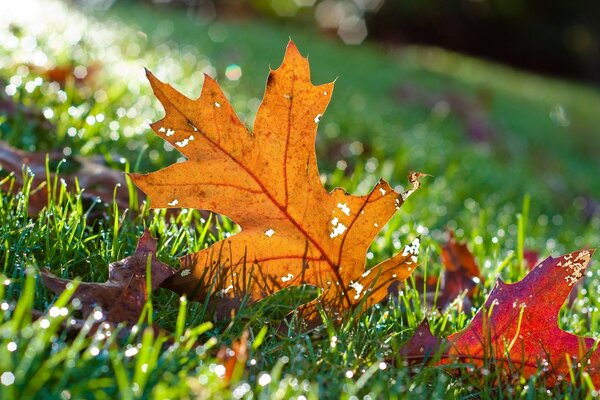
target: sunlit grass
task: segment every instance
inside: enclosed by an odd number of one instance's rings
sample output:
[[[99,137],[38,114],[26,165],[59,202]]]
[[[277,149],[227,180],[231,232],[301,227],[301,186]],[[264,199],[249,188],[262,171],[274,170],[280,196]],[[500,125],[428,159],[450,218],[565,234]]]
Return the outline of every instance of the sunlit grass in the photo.
[[[193,98],[199,94],[203,71],[217,77],[243,120],[250,124],[262,93],[268,65],[278,65],[290,33],[305,53],[309,53],[315,83],[339,78],[330,109],[322,120],[317,147],[319,162],[327,187],[341,186],[353,193],[366,193],[380,177],[402,186],[409,168],[434,174],[406,203],[374,242],[367,257],[369,266],[389,256],[420,235],[422,244],[419,272],[430,276],[441,272],[440,249],[447,226],[470,245],[485,278],[473,303],[479,308],[499,276],[511,283],[524,276],[522,249],[537,249],[542,257],[599,245],[600,217],[584,216],[586,196],[598,196],[596,160],[582,153],[578,144],[562,147],[565,131],[547,118],[556,102],[563,102],[574,125],[588,139],[599,121],[587,105],[599,102],[597,92],[521,74],[436,50],[413,49],[406,54],[386,56],[374,48],[347,48],[325,40],[312,31],[250,22],[220,25],[228,34],[224,42],[214,42],[203,24],[192,24],[185,15],[142,8],[117,8],[98,21],[51,1],[37,13],[14,23],[0,34],[0,97],[39,111],[42,119],[30,119],[24,110],[0,115],[0,138],[26,150],[59,150],[65,155],[99,156],[116,169],[144,172],[164,167],[181,156],[151,133],[146,123],[162,115],[142,74],[145,66]],[[36,216],[27,216],[30,182],[15,196],[0,191],[0,352],[1,398],[34,396],[76,398],[92,395],[101,398],[255,397],[261,398],[378,397],[484,398],[549,396],[582,397],[590,389],[585,383],[548,389],[535,377],[506,386],[494,384],[495,373],[479,376],[464,366],[458,376],[448,367],[405,367],[395,354],[425,317],[436,334],[449,334],[465,327],[476,310],[462,310],[457,306],[442,312],[425,307],[423,290],[411,280],[395,300],[377,306],[359,318],[347,317],[340,326],[327,321],[319,329],[303,332],[297,319],[264,318],[266,310],[243,309],[232,322],[211,326],[205,303],[186,302],[164,289],[153,294],[152,321],[165,330],[159,334],[143,325],[123,339],[82,333],[71,337],[58,326],[78,314],[67,294],[55,299],[37,280],[39,268],[49,268],[59,276],[97,282],[106,280],[108,264],[131,254],[144,227],[158,238],[158,258],[175,267],[179,256],[205,248],[238,229],[231,221],[187,209],[175,214],[149,210],[146,204],[130,210],[99,203],[83,204],[80,192],[53,179],[46,183],[51,189],[46,209]],[[489,84],[496,100],[490,118],[499,127],[507,145],[498,150],[493,143],[475,144],[466,139],[459,118],[436,107],[395,102],[392,88],[404,82],[415,82],[433,92],[451,89],[469,96],[493,77],[499,79]],[[560,327],[578,334],[600,336],[600,269],[594,260],[575,300],[561,311]],[[233,343],[245,329],[249,331],[252,352],[241,380],[224,389],[215,349]],[[101,66],[96,78],[81,85],[72,80],[62,86],[42,79],[43,71],[32,66],[45,57],[49,65]],[[553,176],[542,175],[533,154],[543,130],[551,156],[560,147]],[[233,64],[243,73],[238,80],[226,77]],[[557,175],[574,179],[550,187]],[[33,307],[43,315],[32,319]],[[46,24],[49,12],[58,17]],[[13,179],[0,175],[7,185]],[[42,121],[52,122],[48,131]]]

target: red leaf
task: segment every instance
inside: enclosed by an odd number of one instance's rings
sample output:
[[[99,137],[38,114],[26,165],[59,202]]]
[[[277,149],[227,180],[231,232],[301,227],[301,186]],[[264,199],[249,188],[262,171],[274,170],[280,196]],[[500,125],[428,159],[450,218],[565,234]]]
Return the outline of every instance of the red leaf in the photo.
[[[569,379],[569,363],[575,370],[579,362],[595,384],[600,386],[600,355],[596,339],[580,337],[561,330],[558,325],[558,313],[573,286],[583,276],[594,250],[584,250],[554,258],[550,257],[535,268],[522,280],[512,285],[499,281],[482,308],[465,329],[441,341],[435,339],[423,324],[401,350],[401,355],[410,360],[417,360],[438,352],[443,356],[437,364],[448,364],[458,359],[480,366],[491,362],[505,369],[516,368],[526,377],[533,375],[543,368],[547,384],[551,386],[560,380],[559,376]]]

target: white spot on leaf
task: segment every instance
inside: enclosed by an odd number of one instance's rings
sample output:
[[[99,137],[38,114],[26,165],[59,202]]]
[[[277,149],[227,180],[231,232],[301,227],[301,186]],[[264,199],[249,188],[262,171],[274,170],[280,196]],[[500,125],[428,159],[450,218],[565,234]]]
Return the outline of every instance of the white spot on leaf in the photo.
[[[412,242],[411,244],[405,246],[402,255],[403,256],[405,257],[409,255],[414,256],[418,256],[420,247],[420,240],[419,238],[415,238]]]
[[[360,295],[364,288],[364,286],[358,282],[351,282],[349,286],[355,290],[356,291],[356,295],[354,297],[355,300],[359,299]]]
[[[275,232],[273,229],[268,229],[265,233],[266,236],[268,237],[272,237]]]
[[[233,285],[230,285],[225,288],[221,290],[216,293],[217,296],[222,297],[234,288]]]
[[[334,224],[335,225],[333,230],[330,235],[330,238],[334,238],[344,233],[347,229],[347,227],[343,224],[339,222],[337,222],[337,218],[335,218],[337,224]],[[333,223],[333,219],[332,222]]]
[[[348,208],[347,203],[338,203],[337,206],[345,215],[349,216],[351,211],[349,207]]]
[[[322,116],[322,114],[319,114],[315,117],[314,122],[318,124],[319,123]]]
[[[287,282],[291,280],[292,278],[293,280],[294,275],[290,273],[288,273],[288,275],[281,278],[281,279],[283,282]]]
[[[192,141],[195,139],[193,135],[188,136],[190,137],[184,139],[181,141],[176,142],[176,145],[179,147],[184,147],[188,145],[190,141]]]
[[[179,200],[175,199],[167,204],[169,205],[167,206],[176,206],[178,203],[178,201]]]

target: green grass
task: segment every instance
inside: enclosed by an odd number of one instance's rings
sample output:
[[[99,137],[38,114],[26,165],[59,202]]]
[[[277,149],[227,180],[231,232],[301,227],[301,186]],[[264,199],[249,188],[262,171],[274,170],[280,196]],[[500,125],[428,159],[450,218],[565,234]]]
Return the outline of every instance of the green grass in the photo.
[[[536,249],[544,256],[600,245],[600,215],[584,216],[585,199],[600,199],[598,156],[600,94],[592,89],[530,75],[437,49],[414,47],[395,52],[373,46],[345,47],[306,27],[262,21],[221,22],[211,26],[191,21],[183,13],[132,6],[117,8],[95,19],[51,2],[35,14],[15,15],[10,31],[0,32],[0,81],[14,87],[13,101],[43,112],[53,124],[49,132],[38,119],[27,118],[24,112],[0,114],[0,138],[25,150],[61,150],[68,155],[98,156],[117,169],[148,172],[175,162],[179,155],[156,138],[143,121],[159,119],[161,112],[142,74],[145,66],[192,97],[199,95],[203,71],[215,74],[241,117],[250,125],[263,92],[269,66],[279,65],[289,35],[310,58],[314,83],[338,78],[332,102],[320,125],[317,152],[327,187],[341,186],[354,193],[366,193],[380,176],[400,187],[409,169],[431,173],[423,188],[411,197],[372,245],[372,264],[392,254],[419,235],[422,239],[421,271],[431,275],[440,272],[439,252],[447,226],[468,242],[486,277],[474,302],[479,308],[498,276],[510,282],[523,278],[522,249]],[[159,259],[176,267],[177,257],[204,248],[237,229],[230,220],[204,219],[198,211],[186,210],[174,216],[160,211],[118,209],[112,205],[84,204],[79,193],[52,180],[48,206],[39,216],[27,216],[28,187],[16,195],[1,194],[0,209],[0,348],[0,371],[14,374],[14,384],[0,386],[0,398],[88,398],[176,398],[195,397],[318,398],[396,398],[429,396],[433,398],[523,398],[552,396],[578,398],[598,394],[583,378],[548,390],[536,376],[496,387],[494,371],[481,380],[463,364],[460,377],[450,373],[449,367],[414,368],[402,365],[395,354],[425,316],[437,334],[449,334],[466,326],[474,310],[435,312],[422,305],[423,292],[410,283],[396,302],[379,305],[359,318],[347,317],[340,327],[329,322],[309,333],[301,330],[295,317],[288,320],[252,309],[243,310],[231,323],[212,326],[202,303],[181,304],[179,297],[163,289],[153,293],[152,321],[165,330],[159,334],[141,324],[136,332],[121,337],[98,334],[70,336],[58,326],[79,313],[65,295],[57,298],[44,289],[36,275],[40,267],[49,268],[60,276],[102,282],[107,276],[107,264],[131,254],[145,226],[159,239]],[[594,260],[576,300],[560,312],[561,328],[583,335],[600,336],[600,263]],[[35,48],[55,63],[102,64],[96,80],[81,87],[71,81],[65,88],[45,82],[19,65],[33,63],[29,36],[37,38]],[[230,344],[248,329],[252,345],[246,371],[227,389],[221,383],[215,349]],[[496,135],[485,143],[468,140],[460,110],[452,110],[456,95],[472,107],[480,107]],[[437,102],[398,101],[397,88],[411,85]],[[243,75],[238,82],[225,78],[225,68],[233,64],[240,65]],[[226,40],[214,43],[207,32],[227,31]],[[76,45],[68,45],[60,33],[83,37]],[[42,311],[46,317],[32,321],[31,308]],[[11,48],[12,35],[20,40]]]

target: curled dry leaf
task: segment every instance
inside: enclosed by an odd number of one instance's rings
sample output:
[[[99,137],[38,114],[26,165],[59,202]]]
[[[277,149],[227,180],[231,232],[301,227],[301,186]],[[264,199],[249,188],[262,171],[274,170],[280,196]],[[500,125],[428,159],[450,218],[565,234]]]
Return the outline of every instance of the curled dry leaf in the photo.
[[[466,244],[458,242],[453,233],[450,229],[448,232],[449,238],[447,242],[442,245],[442,250],[441,257],[444,268],[439,276],[427,276],[426,283],[422,276],[415,277],[416,287],[418,291],[425,287],[427,305],[431,307],[435,305],[439,309],[443,310],[451,305],[457,307],[459,311],[471,309],[472,304],[472,300],[477,288],[477,281],[481,281],[482,278],[479,267],[473,255],[468,248]]]
[[[77,156],[67,158],[60,152],[48,153],[50,170],[64,159],[60,171],[64,171],[59,175],[69,187],[75,188],[75,179],[83,189],[82,198],[93,201],[99,198],[104,202],[112,202],[115,188],[117,187],[115,199],[120,207],[125,208],[129,206],[129,195],[124,173],[112,169],[106,166],[85,158]],[[24,183],[22,172],[23,167],[27,166],[32,175],[32,191],[30,195],[28,212],[32,215],[39,213],[48,203],[46,172],[46,152],[27,152],[13,147],[4,142],[0,142],[0,169],[3,175],[13,173],[15,177],[15,185],[11,188],[8,181],[0,185],[0,190],[7,190],[17,191],[21,189]],[[55,174],[51,173],[50,178],[54,179]]]
[[[477,286],[476,282],[482,280],[479,267],[473,255],[470,251],[465,243],[459,243],[456,239],[453,232],[448,230],[449,240],[442,247],[442,261],[444,266],[444,270],[441,278],[440,291],[437,301],[438,307],[442,309],[449,305],[463,293],[467,294],[463,299],[463,305],[464,309],[471,309],[472,301]]]
[[[219,297],[213,304],[218,316],[228,317],[247,293],[251,304],[287,286],[306,284],[322,287],[325,306],[339,312],[359,304],[367,292],[372,292],[365,303],[369,305],[386,298],[389,283],[406,279],[415,267],[417,246],[408,246],[405,251],[369,270],[365,270],[365,255],[374,237],[404,202],[404,197],[382,180],[366,196],[353,196],[338,188],[328,193],[321,184],[314,147],[317,127],[333,92],[333,83],[315,86],[311,83],[308,60],[300,55],[294,43],[289,42],[282,66],[270,72],[264,97],[256,117],[253,130],[249,131],[238,118],[225,95],[211,77],[205,76],[201,97],[195,100],[189,99],[148,72],[147,74],[155,94],[166,110],[165,118],[151,125],[154,131],[180,151],[188,160],[146,175],[131,174],[131,179],[150,197],[152,208],[185,207],[211,210],[230,217],[242,227],[241,232],[202,251],[182,258],[182,268],[164,286],[202,301],[211,293]],[[418,180],[416,174],[411,184],[416,187]]]
[[[152,290],[158,288],[163,281],[173,275],[174,271],[167,265],[159,261],[156,257],[156,240],[150,236],[150,232],[146,230],[140,239],[134,254],[122,260],[114,262],[109,265],[109,276],[107,281],[103,283],[80,282],[73,296],[81,302],[83,315],[85,319],[98,307],[103,311],[103,321],[117,324],[122,322],[135,325],[141,313],[147,299],[146,276],[148,257],[151,256],[151,272]],[[55,293],[60,294],[71,281],[59,278],[47,271],[42,270],[43,284]]]
[[[417,330],[415,334],[401,350],[401,355],[407,360],[439,359],[438,364],[448,364],[458,360],[471,363],[477,366],[497,366],[509,374],[518,371],[526,377],[537,374],[542,371],[548,385],[554,385],[563,378],[570,379],[570,368],[577,370],[579,365],[596,386],[600,385],[600,352],[597,339],[581,337],[561,330],[558,325],[559,310],[575,284],[582,278],[593,253],[591,250],[584,250],[554,258],[550,257],[537,266],[522,280],[512,285],[499,281],[489,296],[485,304],[465,329],[444,339],[434,338],[425,321]]]

